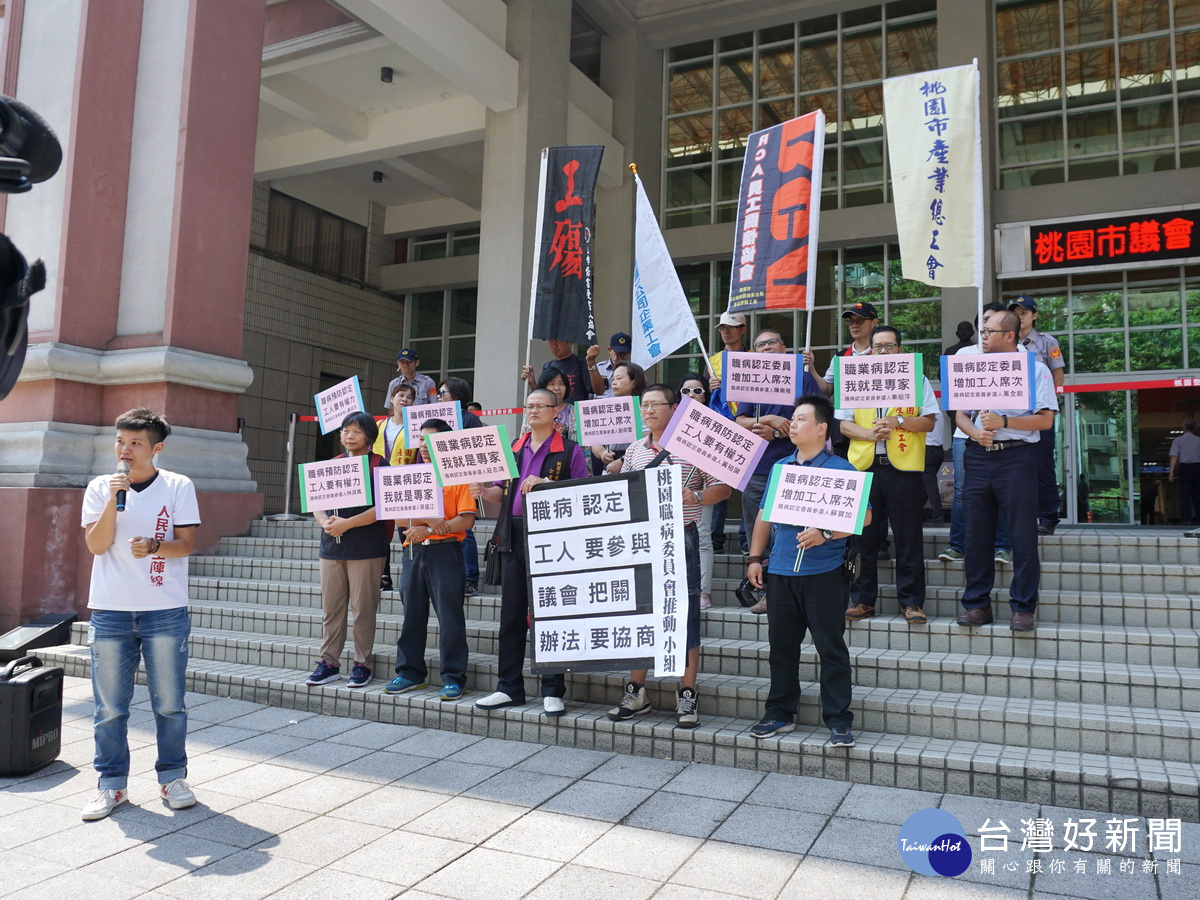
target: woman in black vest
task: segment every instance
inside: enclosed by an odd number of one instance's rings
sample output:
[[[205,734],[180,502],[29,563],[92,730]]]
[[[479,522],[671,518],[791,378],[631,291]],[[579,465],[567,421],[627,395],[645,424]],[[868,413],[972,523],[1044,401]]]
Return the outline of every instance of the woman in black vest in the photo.
[[[559,398],[550,390],[538,389],[528,395],[525,408],[529,431],[515,441],[512,447],[519,477],[500,484],[471,484],[471,495],[501,504],[496,528],[497,548],[500,553],[502,595],[498,641],[499,673],[497,691],[475,703],[478,709],[490,710],[526,704],[523,670],[528,632],[529,614],[524,497],[532,487],[545,481],[559,481],[587,477],[586,464],[581,450],[574,442],[563,437],[554,427]],[[565,677],[559,674],[542,676],[542,691],[545,714],[559,717],[564,713]]]

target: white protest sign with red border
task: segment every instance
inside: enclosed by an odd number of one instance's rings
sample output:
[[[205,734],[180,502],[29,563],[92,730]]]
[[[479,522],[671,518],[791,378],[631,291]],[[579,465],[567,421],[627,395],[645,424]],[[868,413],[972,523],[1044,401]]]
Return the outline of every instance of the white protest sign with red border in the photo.
[[[766,448],[766,440],[689,397],[685,397],[679,404],[661,439],[661,446],[675,457],[686,461],[721,482],[743,490],[753,474]]]
[[[942,409],[949,410],[1034,409],[1036,384],[1033,379],[1035,355],[1031,350],[1007,353],[960,354],[941,357]]]
[[[433,464],[416,463],[402,466],[382,466],[375,469],[374,478],[376,516],[378,520],[421,518],[444,518],[444,498]]]
[[[370,478],[368,473],[369,455],[346,457],[326,461],[298,464],[302,512],[309,513],[315,510],[330,510],[345,507],[369,506],[373,504]]]

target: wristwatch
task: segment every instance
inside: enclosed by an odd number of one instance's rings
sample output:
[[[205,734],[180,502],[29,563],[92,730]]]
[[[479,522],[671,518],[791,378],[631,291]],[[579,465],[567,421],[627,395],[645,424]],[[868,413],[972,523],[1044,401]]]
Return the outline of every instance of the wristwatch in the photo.
[[[904,421],[905,421],[903,416],[897,415],[897,427],[902,428],[904,427]]]
[[[825,540],[832,540],[834,535],[834,531],[827,529],[822,529],[821,533]]]

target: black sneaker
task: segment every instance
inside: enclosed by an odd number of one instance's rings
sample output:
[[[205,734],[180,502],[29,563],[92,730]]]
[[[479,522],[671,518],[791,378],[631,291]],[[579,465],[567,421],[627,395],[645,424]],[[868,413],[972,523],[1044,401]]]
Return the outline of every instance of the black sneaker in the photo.
[[[464,587],[464,592],[468,597],[478,592],[478,584],[474,581],[466,581]]]
[[[361,688],[366,686],[371,681],[372,673],[368,667],[361,663],[355,662],[352,668],[352,672],[348,680],[347,688]]]
[[[624,721],[638,715],[642,715],[650,712],[652,708],[647,696],[645,686],[640,686],[631,681],[626,684],[624,694],[619,704],[608,712],[608,717],[615,721]]]
[[[381,575],[380,588],[381,591],[389,591],[393,589],[393,582],[391,576],[387,574]]]
[[[750,730],[752,736],[759,739],[766,738],[794,731],[794,723],[776,719],[766,716],[758,723],[753,726]]]
[[[318,662],[314,670],[305,683],[307,686],[317,686],[332,682],[341,679],[340,668],[330,664],[321,658]]]
[[[855,739],[852,731],[849,726],[842,726],[831,729],[830,747],[841,748],[850,748],[855,746]]]
[[[678,727],[690,729],[697,727],[700,723],[697,706],[698,696],[696,688],[682,687],[677,691],[677,701],[676,718]]]

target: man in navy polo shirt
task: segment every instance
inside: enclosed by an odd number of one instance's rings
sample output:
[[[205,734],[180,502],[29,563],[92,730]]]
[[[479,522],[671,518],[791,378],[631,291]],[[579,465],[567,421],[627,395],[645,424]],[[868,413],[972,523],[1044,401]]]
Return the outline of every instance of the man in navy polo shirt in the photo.
[[[851,662],[844,635],[848,590],[842,568],[847,533],[765,522],[759,509],[753,529],[747,575],[756,588],[764,585],[763,561],[771,532],[775,537],[769,560],[772,576],[767,584],[770,685],[763,719],[750,730],[754,738],[764,738],[792,731],[801,692],[798,672],[802,641],[809,630],[820,659],[820,694],[824,724],[831,729],[830,745],[841,749],[854,746],[850,705],[852,692]],[[774,465],[797,465],[856,472],[850,463],[825,449],[827,436],[835,418],[832,403],[819,392],[801,397],[789,423],[789,441],[795,451]],[[798,572],[794,568],[798,548],[804,551]]]
[[[742,519],[747,536],[752,531],[772,467],[775,463],[792,452],[793,446],[788,437],[789,422],[796,405],[744,403],[739,404],[736,422],[768,441],[767,446],[742,494]],[[781,334],[769,329],[758,332],[751,348],[756,353],[787,353],[787,348]],[[820,390],[811,374],[805,370],[795,395],[819,394]],[[767,602],[765,596],[750,609],[754,614],[767,613]]]

